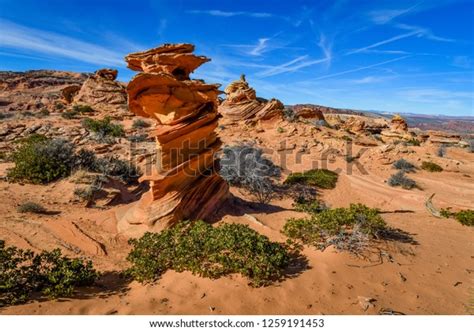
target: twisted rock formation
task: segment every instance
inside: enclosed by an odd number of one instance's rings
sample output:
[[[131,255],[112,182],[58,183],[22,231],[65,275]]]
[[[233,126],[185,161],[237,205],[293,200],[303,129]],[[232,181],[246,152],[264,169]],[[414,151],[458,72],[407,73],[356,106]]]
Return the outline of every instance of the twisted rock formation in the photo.
[[[97,110],[112,111],[126,111],[127,107],[127,96],[125,86],[116,80],[118,72],[113,69],[102,69],[95,72],[95,74],[88,78],[79,90],[72,87],[68,87],[63,90],[63,97],[67,102],[68,98],[72,103],[89,105]]]
[[[245,120],[263,120],[272,118],[277,116],[281,116],[284,106],[280,101],[276,99],[266,100],[261,98],[257,98],[255,90],[249,86],[245,79],[245,75],[241,75],[241,79],[231,83],[226,87],[225,92],[227,96],[225,101],[219,106],[219,111],[225,118],[232,122],[237,122]]]
[[[390,130],[393,132],[406,133],[408,130],[408,125],[404,118],[397,114],[393,116],[393,117],[391,120]]]
[[[216,172],[215,152],[219,149],[221,142],[214,131],[217,126],[217,100],[219,84],[207,84],[200,80],[190,80],[189,75],[198,67],[210,59],[192,54],[194,46],[190,44],[166,44],[144,52],[129,54],[126,58],[129,68],[140,71],[128,84],[129,108],[134,114],[155,119],[158,125],[153,134],[157,144],[157,164],[141,177],[140,181],[149,181],[150,189],[137,204],[122,215],[118,215],[119,221],[118,225],[119,231],[125,231],[131,235],[138,234],[146,230],[159,230],[183,219],[206,219],[228,195],[228,185]]]

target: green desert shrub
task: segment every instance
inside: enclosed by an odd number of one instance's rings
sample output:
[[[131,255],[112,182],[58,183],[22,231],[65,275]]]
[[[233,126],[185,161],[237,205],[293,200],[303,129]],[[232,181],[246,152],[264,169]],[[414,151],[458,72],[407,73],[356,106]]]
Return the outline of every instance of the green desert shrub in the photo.
[[[464,211],[460,211],[455,214],[454,217],[457,221],[463,225],[468,226],[474,226],[474,210],[462,210]]]
[[[124,136],[124,131],[122,125],[112,123],[110,116],[105,118],[101,120],[97,120],[90,118],[85,118],[82,122],[83,127],[90,131],[94,133],[99,137],[120,137]]]
[[[91,261],[85,261],[79,258],[70,258],[63,256],[60,250],[46,251],[36,254],[29,250],[23,250],[13,246],[6,247],[4,242],[0,240],[0,306],[24,303],[31,299],[33,295],[38,294],[43,297],[52,298],[63,297],[72,295],[76,287],[93,285],[99,274],[94,269]]]
[[[142,119],[136,119],[133,121],[132,128],[136,129],[143,128],[147,128],[151,126],[152,125],[148,122]]]
[[[463,210],[456,212],[452,212],[450,207],[446,209],[441,209],[440,214],[444,217],[449,218],[453,217],[454,218],[460,223],[463,225],[468,226],[474,226],[474,210]]]
[[[437,164],[433,162],[429,161],[423,161],[421,167],[421,169],[431,172],[439,172],[443,171],[443,168]]]
[[[388,184],[393,187],[400,186],[405,189],[411,189],[416,187],[417,186],[416,182],[412,179],[408,178],[403,170],[401,170],[391,176],[388,181]]]
[[[320,201],[318,199],[306,197],[303,195],[299,195],[301,196],[297,196],[294,200],[293,207],[294,207],[296,211],[310,213],[318,213],[326,209],[326,206]]]
[[[78,104],[73,106],[72,111],[78,113],[82,114],[87,113],[93,113],[94,111],[94,110],[91,106],[87,105],[80,105]]]
[[[37,203],[31,201],[27,201],[27,202],[22,203],[17,207],[18,212],[23,213],[30,213],[43,214],[47,212],[47,210],[41,205]]]
[[[325,189],[330,189],[335,188],[338,177],[338,175],[336,172],[326,169],[314,169],[302,173],[300,172],[291,173],[287,178],[284,183],[289,185],[296,184],[303,184],[307,185],[314,186]]]
[[[40,110],[39,115],[41,117],[45,117],[50,115],[50,113],[48,109],[46,108],[44,108]]]
[[[40,135],[34,135],[21,141],[18,149],[12,153],[12,159],[15,164],[14,168],[8,170],[7,176],[14,181],[25,181],[37,184],[44,184],[69,175],[74,164],[74,149],[72,144],[62,139],[49,139]]]
[[[45,184],[55,180],[69,176],[74,169],[83,169],[117,178],[127,183],[134,183],[139,176],[139,172],[137,168],[129,162],[113,157],[97,158],[93,152],[88,150],[82,149],[75,153],[73,145],[66,141],[61,139],[50,139],[40,135],[33,135],[19,141],[20,146],[17,150],[13,152],[11,158],[15,164],[14,168],[8,170],[7,174],[9,179],[16,181],[24,181],[36,184]]]
[[[398,160],[393,163],[393,168],[398,169],[396,170],[401,170],[405,172],[414,172],[416,168],[415,167],[413,164],[402,158]]]
[[[273,162],[263,156],[263,151],[250,145],[240,144],[242,145],[228,146],[224,146],[222,156],[220,160],[220,175],[231,185],[244,188],[254,195],[259,202],[266,203],[270,201],[274,194],[275,190],[275,186],[272,179],[280,177],[281,171]]]
[[[62,118],[70,120],[73,119],[77,119],[77,118],[79,114],[78,112],[74,111],[68,111],[61,113],[61,117],[64,117]]]
[[[287,245],[271,241],[266,237],[244,225],[238,224],[225,224],[215,227],[202,221],[194,222],[181,222],[174,226],[159,233],[147,233],[139,239],[131,239],[129,242],[133,247],[127,258],[132,265],[127,274],[139,281],[143,282],[156,280],[169,269],[179,272],[188,271],[203,277],[215,278],[234,273],[239,273],[248,278],[253,286],[260,286],[267,285],[283,277],[285,269],[288,265],[292,254],[291,249]]]
[[[283,228],[283,233],[291,238],[300,240],[304,243],[322,249],[333,243],[336,238],[343,236],[347,237],[352,235],[356,232],[361,235],[370,238],[376,238],[380,232],[386,229],[386,223],[379,214],[379,211],[361,204],[351,204],[349,208],[344,208],[326,209],[316,213],[310,213],[310,218],[288,219]]]
[[[421,142],[415,138],[414,138],[407,140],[406,144],[410,146],[420,146],[421,144]]]

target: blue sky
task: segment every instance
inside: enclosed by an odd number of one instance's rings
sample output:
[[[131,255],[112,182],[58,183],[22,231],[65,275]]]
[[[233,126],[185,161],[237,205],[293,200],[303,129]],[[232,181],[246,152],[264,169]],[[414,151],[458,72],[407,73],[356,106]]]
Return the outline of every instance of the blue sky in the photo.
[[[125,67],[123,57],[128,53],[147,49],[166,42],[188,42],[196,45],[196,54],[209,56],[213,60],[199,68],[192,77],[225,84],[236,79],[244,72],[259,96],[268,98],[275,97],[287,104],[302,103],[315,103],[329,106],[382,111],[474,116],[473,100],[474,96],[474,1],[430,0],[365,1],[361,0],[307,1],[245,1],[191,1],[90,1],[60,0],[36,1],[0,0],[0,70],[52,69],[91,72],[104,67],[118,68],[120,80],[127,81],[135,74]]]

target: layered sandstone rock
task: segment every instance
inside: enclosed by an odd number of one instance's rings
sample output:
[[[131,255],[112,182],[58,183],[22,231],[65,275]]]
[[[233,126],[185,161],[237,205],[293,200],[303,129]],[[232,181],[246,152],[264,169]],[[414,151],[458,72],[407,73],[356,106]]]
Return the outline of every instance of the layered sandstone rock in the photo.
[[[325,118],[321,110],[317,108],[305,107],[301,107],[303,108],[298,108],[293,110],[296,116],[300,118],[309,119],[314,119],[320,121],[325,121]]]
[[[109,112],[118,111],[127,111],[127,96],[125,86],[116,80],[118,72],[113,69],[102,69],[97,71],[83,83],[83,84],[79,90],[72,86],[65,88],[63,91],[63,98],[75,104],[86,104],[97,110],[101,110]]]
[[[408,125],[404,118],[397,114],[392,117],[390,124],[389,129],[381,131],[382,139],[389,140],[400,139],[404,140],[408,140],[413,138],[413,134],[408,131]]]
[[[250,120],[264,120],[279,116],[281,116],[284,106],[279,100],[275,99],[268,100],[260,98],[257,98],[255,90],[249,86],[248,82],[245,79],[245,75],[241,75],[240,79],[229,84],[225,89],[226,99],[219,107],[219,111],[224,117],[226,119],[232,122],[236,122]]]
[[[62,95],[61,91],[68,86],[81,86],[88,77],[88,74],[48,70],[31,70],[33,71],[20,72],[0,71],[0,113],[12,112],[19,111],[19,112],[26,111],[33,112],[47,109],[54,112],[62,101]]]
[[[210,60],[204,57],[191,54],[195,47],[189,44],[167,44],[148,51],[130,54],[126,58],[129,68],[143,72],[136,75],[127,86],[129,109],[137,115],[152,118],[158,123],[153,133],[157,146],[157,162],[153,168],[142,176],[141,181],[150,181],[150,191],[143,195],[138,203],[119,217],[118,227],[121,232],[126,231],[130,236],[148,230],[159,230],[185,219],[207,219],[228,195],[228,185],[216,172],[215,152],[219,149],[221,142],[214,131],[217,126],[217,110],[218,84],[207,84],[200,80],[190,80],[189,75],[200,65]]]

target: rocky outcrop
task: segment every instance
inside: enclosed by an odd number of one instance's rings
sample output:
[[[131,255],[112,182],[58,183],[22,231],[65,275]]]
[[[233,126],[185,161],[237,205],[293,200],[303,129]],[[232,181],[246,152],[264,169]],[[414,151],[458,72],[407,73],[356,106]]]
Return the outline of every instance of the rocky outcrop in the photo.
[[[408,130],[408,125],[404,118],[403,118],[399,115],[397,114],[392,117],[390,125],[390,130],[393,132],[406,133]]]
[[[127,111],[127,96],[125,86],[116,80],[118,72],[113,69],[102,69],[97,71],[84,82],[80,89],[69,87],[63,89],[63,98],[66,100],[70,99],[73,104],[83,104],[88,105],[97,110],[101,110],[106,112],[121,111]]]
[[[408,132],[408,125],[406,121],[399,115],[395,115],[391,118],[389,129],[381,131],[382,140],[386,141],[395,140],[408,140],[413,138],[413,133]]]
[[[325,119],[324,115],[320,109],[309,107],[303,107],[301,108],[297,108],[293,110],[296,116],[300,118],[309,119],[314,119],[320,121],[325,121]]]
[[[157,163],[139,179],[150,183],[150,189],[134,206],[118,216],[118,230],[132,236],[150,230],[159,230],[185,219],[207,219],[228,195],[228,185],[216,172],[215,152],[219,149],[221,142],[214,131],[217,126],[217,110],[218,84],[207,84],[200,80],[191,80],[188,75],[200,65],[208,61],[206,57],[193,55],[194,46],[189,44],[167,44],[148,51],[130,54],[126,58],[129,68],[140,71],[127,86],[129,109],[135,114],[154,119],[157,123],[157,127],[152,133],[156,139],[157,155]]]
[[[219,107],[220,112],[224,118],[232,122],[237,122],[249,120],[264,120],[273,118],[282,115],[284,105],[279,100],[275,99],[268,100],[260,98],[257,98],[255,90],[249,86],[248,82],[245,79],[245,75],[242,75],[240,79],[229,84],[225,90],[226,98]]]
[[[62,90],[69,86],[81,86],[88,77],[88,74],[46,70],[34,70],[23,72],[16,72],[4,71],[0,72],[0,112],[28,111],[33,112],[45,109],[52,111],[56,110],[58,104],[63,102]]]
[[[352,133],[359,133],[364,132],[364,131],[366,127],[366,123],[364,120],[354,117],[350,117],[343,123],[342,127],[346,130],[350,131]]]

